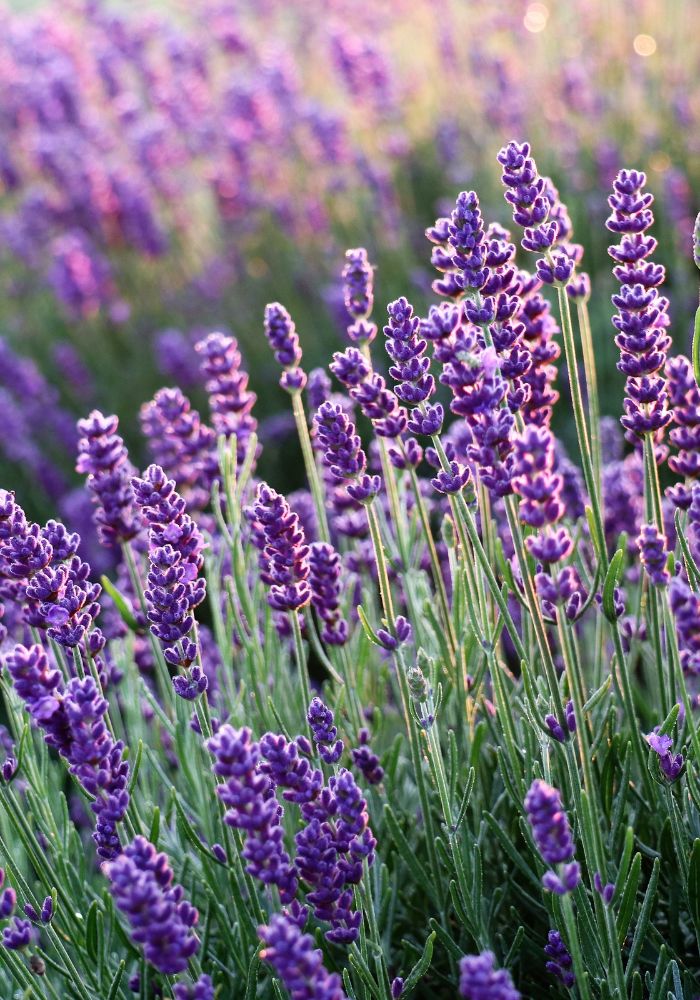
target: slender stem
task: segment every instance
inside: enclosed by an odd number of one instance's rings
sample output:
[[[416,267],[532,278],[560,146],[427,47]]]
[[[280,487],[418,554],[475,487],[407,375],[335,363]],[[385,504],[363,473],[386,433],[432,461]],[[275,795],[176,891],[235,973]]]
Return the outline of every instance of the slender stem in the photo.
[[[321,540],[327,542],[331,540],[325,508],[324,493],[314,454],[306,416],[300,392],[293,392],[291,396],[293,413],[302,450],[307,478],[314,502],[317,517],[319,536]]]
[[[307,660],[304,648],[300,625],[297,611],[291,610],[289,614],[294,640],[295,653],[302,691],[302,695],[304,702],[304,716],[305,718],[311,701],[311,693]]]
[[[590,439],[594,473],[598,492],[602,501],[601,472],[602,464],[600,434],[600,410],[597,379],[597,375],[590,318],[587,301],[585,299],[577,301],[577,311],[584,363],[584,372],[586,381],[589,422]]]

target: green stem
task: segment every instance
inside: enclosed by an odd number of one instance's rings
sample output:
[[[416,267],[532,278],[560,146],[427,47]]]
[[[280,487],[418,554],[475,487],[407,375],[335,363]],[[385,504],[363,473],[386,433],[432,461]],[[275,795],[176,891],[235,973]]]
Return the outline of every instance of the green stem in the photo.
[[[330,535],[326,513],[323,488],[315,459],[306,416],[300,392],[296,391],[291,394],[293,414],[302,450],[307,478],[314,502],[317,517],[319,537],[324,542],[330,542]]]

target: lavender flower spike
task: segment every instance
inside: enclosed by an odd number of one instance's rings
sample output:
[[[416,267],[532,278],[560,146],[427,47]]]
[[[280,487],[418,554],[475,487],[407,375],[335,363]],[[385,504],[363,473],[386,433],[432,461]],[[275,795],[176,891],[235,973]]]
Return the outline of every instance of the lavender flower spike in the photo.
[[[268,602],[272,608],[278,611],[296,611],[308,604],[311,598],[311,592],[308,581],[309,573],[309,550],[297,515],[291,511],[285,498],[262,482],[257,489],[254,515],[261,528],[266,575],[270,584]]]
[[[369,503],[379,491],[381,484],[379,477],[365,474],[367,459],[354,425],[340,405],[327,400],[319,409],[314,418],[314,424],[317,440],[322,451],[322,460],[338,482],[352,482],[346,488],[349,495],[360,503]]]
[[[137,535],[140,525],[133,508],[133,497],[130,483],[132,471],[123,439],[117,434],[118,420],[116,416],[105,416],[95,409],[87,419],[78,421],[78,429],[81,435],[78,447],[77,471],[88,474],[87,485],[94,495],[96,510],[94,517],[102,544],[112,547]]]
[[[346,263],[342,272],[344,300],[345,307],[353,322],[348,328],[348,335],[353,342],[361,344],[369,344],[376,337],[377,327],[369,319],[374,304],[373,283],[373,268],[369,261],[365,248],[348,249],[345,254]]]
[[[466,1000],[520,1000],[521,994],[515,987],[508,971],[495,969],[495,957],[492,952],[486,951],[478,955],[468,955],[460,960],[460,977],[459,988],[460,996]]]
[[[560,878],[553,872],[546,873],[542,883],[551,891],[563,894],[574,889],[580,880],[580,872],[578,864],[572,861],[575,849],[567,816],[563,809],[559,791],[540,779],[536,779],[532,784],[525,798],[525,809],[532,829],[533,837],[542,858],[549,865],[562,865]]]
[[[306,374],[299,366],[302,359],[302,353],[294,322],[285,307],[278,303],[272,303],[265,306],[264,325],[265,334],[272,349],[276,360],[285,369],[280,379],[280,385],[291,393],[300,392],[306,384]]]
[[[338,974],[328,972],[323,964],[321,950],[315,949],[312,936],[304,933],[292,919],[281,914],[274,914],[268,926],[262,926],[257,930],[265,946],[260,953],[261,957],[271,965],[289,993],[291,1000],[347,1000]]]
[[[182,887],[173,884],[173,872],[164,853],[158,853],[153,845],[142,836],[137,836],[125,849],[123,854],[106,866],[106,873],[111,883],[110,890],[118,909],[125,915],[131,926],[131,935],[135,943],[143,947],[146,959],[163,975],[174,975],[185,970],[191,957],[199,948],[199,941],[193,930],[198,918],[197,910],[185,900]]]

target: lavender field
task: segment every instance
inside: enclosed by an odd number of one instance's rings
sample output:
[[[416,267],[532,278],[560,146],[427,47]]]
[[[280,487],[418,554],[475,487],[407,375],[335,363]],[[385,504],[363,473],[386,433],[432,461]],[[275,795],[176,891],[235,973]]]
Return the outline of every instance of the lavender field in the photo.
[[[161,0],[131,5],[103,0],[44,0],[0,10],[0,1000],[429,1000],[699,1000],[700,990],[700,46],[693,0],[503,0],[325,0]]]

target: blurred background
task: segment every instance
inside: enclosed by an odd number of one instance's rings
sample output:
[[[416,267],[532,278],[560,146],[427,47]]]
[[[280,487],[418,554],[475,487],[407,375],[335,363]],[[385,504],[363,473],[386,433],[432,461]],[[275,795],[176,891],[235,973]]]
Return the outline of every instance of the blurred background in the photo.
[[[202,333],[219,327],[237,336],[258,400],[256,410],[265,447],[259,470],[284,488],[296,487],[299,465],[275,363],[261,330],[264,304],[277,299],[291,311],[301,338],[307,368],[324,364],[346,340],[340,273],[346,247],[365,246],[377,267],[375,319],[381,324],[386,302],[404,293],[421,313],[432,299],[430,253],[423,229],[447,211],[464,187],[478,190],[486,220],[510,223],[495,153],[508,139],[529,140],[541,173],[550,174],[569,208],[593,283],[592,316],[604,407],[616,416],[621,396],[612,331],[606,200],[612,179],[621,165],[644,168],[656,197],[658,259],[668,267],[675,350],[687,350],[698,289],[689,254],[691,223],[700,205],[700,42],[693,0],[532,0],[206,0],[105,3],[94,0],[24,1],[0,10],[0,479],[36,518],[59,513],[83,533],[89,512],[74,469],[75,420],[95,407],[118,414],[135,463],[147,459],[139,432],[138,409],[161,385],[177,385],[207,414],[193,343]]]

